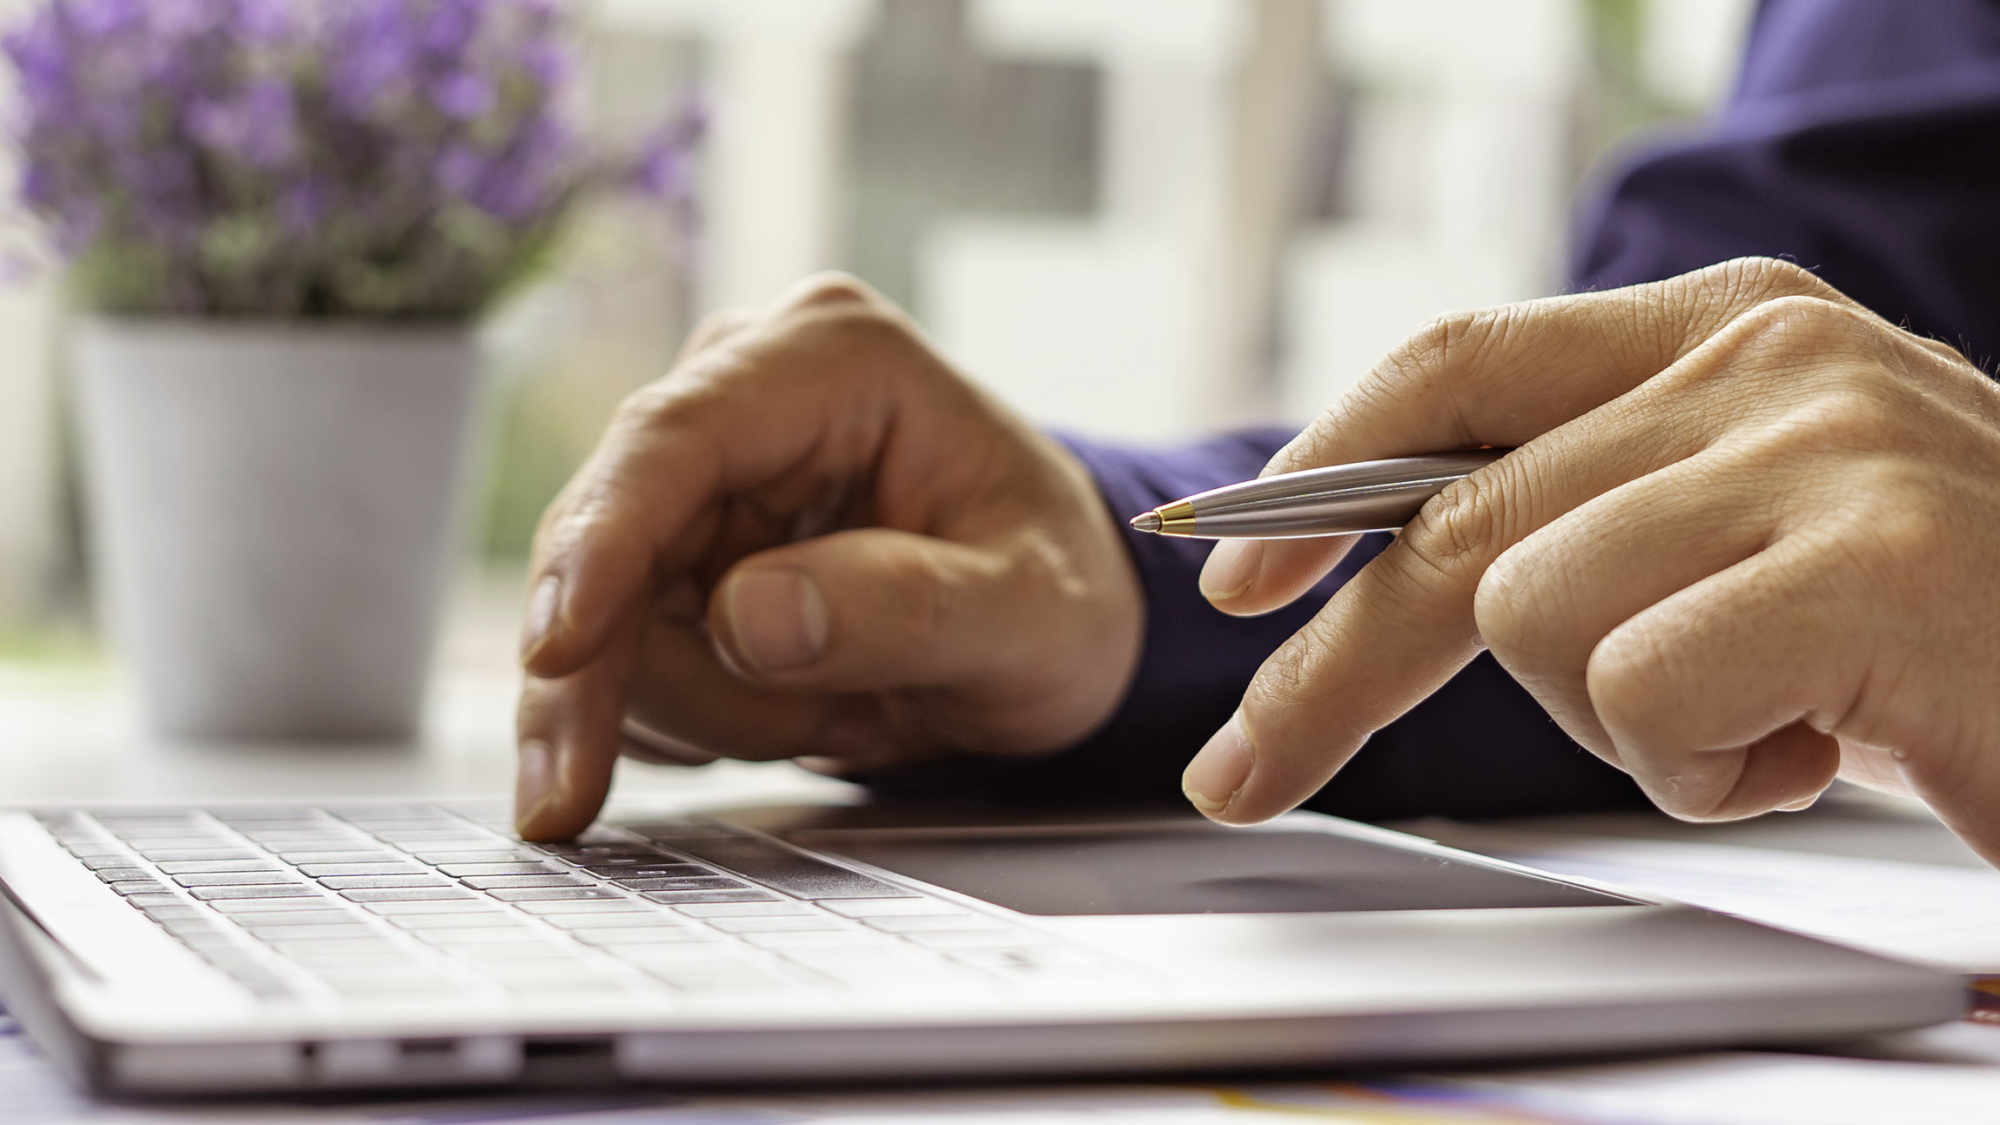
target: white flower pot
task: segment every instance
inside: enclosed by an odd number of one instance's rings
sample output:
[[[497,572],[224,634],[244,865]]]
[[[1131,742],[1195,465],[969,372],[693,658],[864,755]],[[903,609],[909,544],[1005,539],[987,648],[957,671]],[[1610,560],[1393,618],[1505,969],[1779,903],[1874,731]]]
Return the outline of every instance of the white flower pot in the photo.
[[[76,357],[98,590],[112,637],[136,672],[146,721],[155,733],[172,738],[211,740],[404,740],[418,727],[444,581],[454,550],[481,381],[482,359],[472,330],[96,318],[82,324]]]

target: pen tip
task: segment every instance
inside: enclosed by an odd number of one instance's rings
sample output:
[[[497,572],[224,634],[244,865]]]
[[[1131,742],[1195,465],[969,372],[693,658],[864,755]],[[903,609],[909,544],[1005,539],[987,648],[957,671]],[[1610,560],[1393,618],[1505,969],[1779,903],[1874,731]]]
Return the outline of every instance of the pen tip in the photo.
[[[1148,511],[1132,518],[1128,524],[1137,531],[1156,533],[1162,529],[1162,520],[1157,511]]]

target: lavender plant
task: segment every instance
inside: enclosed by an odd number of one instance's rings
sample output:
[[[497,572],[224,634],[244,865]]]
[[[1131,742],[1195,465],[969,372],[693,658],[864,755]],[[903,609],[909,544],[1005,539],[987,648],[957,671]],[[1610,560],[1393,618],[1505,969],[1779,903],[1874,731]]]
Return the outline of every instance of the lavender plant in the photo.
[[[686,108],[629,152],[610,154],[587,142],[571,123],[572,38],[564,0],[50,0],[0,44],[19,79],[20,202],[43,224],[85,302],[114,313],[266,317],[462,318],[475,314],[531,265],[581,198],[602,191],[635,190],[684,209],[689,201],[688,159],[702,128],[698,110]]]

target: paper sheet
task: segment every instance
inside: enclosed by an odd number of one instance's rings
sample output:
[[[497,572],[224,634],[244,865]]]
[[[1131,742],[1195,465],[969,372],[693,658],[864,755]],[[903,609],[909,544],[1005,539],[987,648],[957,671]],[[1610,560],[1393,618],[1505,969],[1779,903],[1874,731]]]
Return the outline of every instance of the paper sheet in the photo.
[[[1549,871],[1705,907],[1892,956],[1971,973],[2000,973],[2000,870],[1815,855],[1802,852],[1685,842],[1663,842],[1536,832],[1429,821],[1413,829],[1440,842]]]

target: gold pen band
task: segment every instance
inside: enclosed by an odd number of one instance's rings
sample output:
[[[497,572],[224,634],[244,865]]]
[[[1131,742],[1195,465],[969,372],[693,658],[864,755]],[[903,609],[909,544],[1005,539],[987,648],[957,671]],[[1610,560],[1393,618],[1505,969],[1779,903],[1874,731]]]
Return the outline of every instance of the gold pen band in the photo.
[[[1160,517],[1161,525],[1157,533],[1164,535],[1187,535],[1193,533],[1196,515],[1194,507],[1189,503],[1183,500],[1155,509],[1155,513]]]

